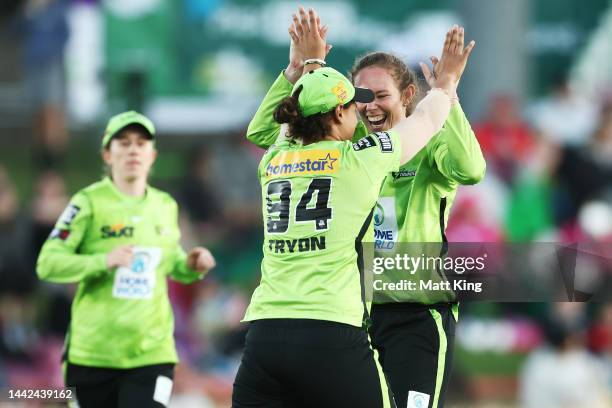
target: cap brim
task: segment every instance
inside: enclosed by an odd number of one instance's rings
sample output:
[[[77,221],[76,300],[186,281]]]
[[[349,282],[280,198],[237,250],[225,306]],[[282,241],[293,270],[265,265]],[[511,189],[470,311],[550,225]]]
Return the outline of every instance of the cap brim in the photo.
[[[375,98],[374,92],[370,90],[371,89],[355,87],[355,91],[354,100],[355,102],[366,103],[372,102]]]
[[[146,136],[150,139],[154,139],[155,137],[154,133],[152,133],[150,129],[142,123],[140,122],[134,121],[136,122],[129,123],[127,124],[114,134],[116,135],[121,131],[130,126],[136,126],[140,127],[145,135]]]
[[[105,135],[103,139],[103,147],[107,147],[110,143],[113,138],[119,134],[126,128],[130,126],[137,126],[140,128],[147,139],[151,140],[155,140],[155,134],[150,131],[145,125],[137,121],[135,121],[126,124],[114,132],[115,133]]]

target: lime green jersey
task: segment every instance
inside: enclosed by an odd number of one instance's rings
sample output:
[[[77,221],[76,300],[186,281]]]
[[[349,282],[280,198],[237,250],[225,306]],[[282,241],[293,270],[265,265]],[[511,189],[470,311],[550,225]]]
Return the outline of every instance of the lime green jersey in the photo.
[[[387,174],[398,169],[401,148],[398,135],[394,132],[379,132],[366,136],[357,142],[323,141],[305,146],[286,140],[280,140],[268,150],[262,159],[258,170],[262,189],[263,202],[262,209],[265,232],[263,249],[262,274],[260,285],[255,291],[245,317],[246,321],[275,318],[300,318],[326,320],[361,326],[364,310],[363,287],[358,260],[361,240],[370,224],[374,206],[384,179]]]
[[[148,186],[145,196],[137,198],[124,195],[118,191],[110,179],[106,178],[78,192],[71,200],[42,249],[38,258],[37,273],[42,280],[61,283],[79,283],[72,305],[72,316],[66,344],[68,362],[81,365],[114,368],[130,368],[153,364],[177,362],[173,334],[173,315],[167,292],[167,276],[187,284],[203,277],[200,273],[190,270],[186,264],[186,254],[179,245],[178,212],[176,202],[167,194]],[[115,248],[124,245],[134,245],[132,265],[109,270],[106,266],[106,255]]]
[[[416,252],[411,255],[419,255],[417,245],[400,245],[404,243],[423,244],[423,254],[430,256],[444,256],[445,246],[440,244],[438,251],[433,243],[447,243],[445,232],[451,207],[455,198],[459,185],[475,184],[483,178],[486,166],[479,144],[460,106],[454,105],[441,131],[409,161],[401,166],[398,172],[393,172],[386,178],[378,200],[374,218],[374,248],[384,253],[399,244],[398,252]],[[455,301],[455,294],[451,291],[395,291],[375,294],[374,303],[413,302],[428,304]],[[395,278],[417,282],[432,279],[445,279],[435,270],[427,270],[423,269],[414,274],[406,274]]]
[[[373,220],[374,228],[374,236],[366,236],[363,240],[375,242],[374,246],[384,252],[391,250],[399,243],[442,243],[446,241],[445,231],[450,210],[459,185],[474,184],[481,180],[484,175],[486,166],[479,144],[460,105],[456,104],[452,108],[442,130],[408,162],[401,165],[400,169],[387,175],[378,198]],[[261,147],[266,148],[273,144],[280,134],[280,125],[273,120],[272,113],[281,100],[290,94],[293,85],[281,73],[268,91],[247,130],[247,139]],[[429,304],[454,300],[454,293],[441,291],[433,292],[405,291],[388,294],[375,294],[374,301],[378,303],[395,302],[415,302]],[[407,277],[412,280],[429,279],[432,271],[423,271]],[[365,126],[361,121],[355,134],[354,140],[361,138],[368,133]]]

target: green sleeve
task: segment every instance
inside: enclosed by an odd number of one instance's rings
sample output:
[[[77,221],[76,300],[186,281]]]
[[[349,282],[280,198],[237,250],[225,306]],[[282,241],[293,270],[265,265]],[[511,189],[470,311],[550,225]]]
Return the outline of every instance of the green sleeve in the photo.
[[[274,121],[273,117],[273,113],[276,108],[283,99],[291,94],[293,86],[285,77],[283,72],[281,72],[266,94],[257,111],[248,126],[246,138],[250,141],[260,147],[266,149],[275,143],[280,133],[280,124]]]
[[[78,249],[84,237],[91,222],[92,210],[89,200],[84,193],[77,193],[57,222],[54,229],[42,248],[37,261],[37,273],[40,279],[60,283],[75,283],[84,279],[100,275],[107,271],[106,262],[106,254],[79,254]]]
[[[470,125],[460,105],[456,104],[452,108],[443,128],[435,138],[435,142],[428,146],[430,160],[434,161],[437,168],[445,177],[463,185],[476,184],[484,177],[486,165],[480,146]]]
[[[172,208],[173,216],[176,220],[177,237],[177,241],[173,255],[174,259],[174,266],[169,276],[176,281],[187,284],[192,283],[203,278],[204,274],[189,268],[186,261],[187,255],[180,244],[180,232],[178,229],[178,206],[172,199]]]
[[[398,133],[394,130],[390,130],[385,132],[377,132],[370,134],[356,142],[347,150],[346,157],[349,163],[353,163],[358,167],[366,169],[366,174],[372,183],[379,186],[382,181],[389,173],[397,171],[400,165],[401,149],[401,141]]]

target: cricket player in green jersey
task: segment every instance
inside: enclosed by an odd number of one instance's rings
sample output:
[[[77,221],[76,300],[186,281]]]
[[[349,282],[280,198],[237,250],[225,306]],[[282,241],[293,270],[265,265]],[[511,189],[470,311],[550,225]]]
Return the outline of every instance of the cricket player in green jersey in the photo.
[[[459,185],[475,184],[484,176],[485,162],[479,145],[454,92],[451,111],[441,131],[414,157],[400,166],[399,170],[388,175],[383,184],[374,215],[374,241],[377,248],[391,249],[399,243],[446,243],[445,228],[450,208]],[[398,407],[442,407],[451,369],[454,333],[458,315],[458,306],[453,293],[449,291],[417,291],[376,292],[371,312],[371,337],[396,400]],[[354,84],[373,90],[375,99],[368,104],[356,103],[362,119],[358,125],[353,140],[357,140],[369,132],[387,131],[403,118],[412,114],[419,91],[416,76],[400,59],[389,53],[373,52],[357,60],[351,72]],[[293,38],[288,67],[281,73],[268,92],[248,128],[247,139],[264,148],[268,148],[286,130],[272,120],[273,108],[291,92],[293,85],[302,75],[304,57],[295,46],[295,29],[291,29]],[[463,48],[463,30],[455,27],[446,36],[456,36],[456,48]],[[426,66],[422,65],[425,77],[430,86],[434,85],[435,77]],[[431,271],[418,271],[413,280],[428,279]],[[437,74],[438,58],[431,58]],[[298,19],[294,15],[294,27]]]
[[[311,9],[307,17],[303,11],[295,33],[294,46],[305,58],[305,72],[272,113],[277,123],[288,124],[287,132],[268,149],[259,166],[259,174],[264,200],[262,210],[265,228],[261,282],[253,295],[244,320],[251,322],[242,361],[234,384],[233,407],[384,407],[393,405],[386,382],[362,324],[365,310],[361,244],[371,220],[381,186],[387,174],[398,170],[400,163],[409,161],[441,128],[450,109],[450,94],[464,69],[469,53],[456,47],[456,37],[446,45],[451,50],[440,61],[433,89],[417,106],[413,115],[402,119],[387,131],[366,135],[355,143],[350,142],[358,123],[356,103],[371,103],[375,96],[370,90],[354,87],[347,78],[331,68],[323,67],[326,48],[315,13]]]
[[[171,196],[148,185],[147,179],[157,155],[154,145],[155,125],[147,118],[133,110],[111,117],[102,140],[102,155],[111,175],[76,193],[41,250],[37,265],[39,279],[60,283],[79,283],[73,302],[71,321],[65,347],[64,366],[67,386],[75,387],[79,407],[158,407],[167,405],[171,392],[174,366],[177,358],[173,336],[173,314],[167,292],[167,276],[182,283],[192,283],[202,278],[216,263],[207,248],[195,247],[187,255],[179,245],[178,208]]]

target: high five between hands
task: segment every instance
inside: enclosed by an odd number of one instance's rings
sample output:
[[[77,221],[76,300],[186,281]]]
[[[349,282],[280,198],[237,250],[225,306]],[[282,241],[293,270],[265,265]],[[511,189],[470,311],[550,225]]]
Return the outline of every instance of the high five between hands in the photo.
[[[291,38],[289,58],[289,64],[285,71],[285,77],[292,83],[296,83],[303,73],[304,67],[304,61],[308,59],[321,59],[323,61],[333,46],[325,41],[328,29],[327,25],[321,25],[320,19],[315,10],[311,8],[307,14],[303,7],[300,7],[297,14],[292,14],[292,21],[288,29],[289,34]]]
[[[329,28],[325,25],[321,25],[320,18],[314,9],[310,8],[308,12],[301,6],[297,13],[292,15],[292,21],[288,29],[291,40],[289,58],[289,64],[285,72],[285,76],[291,83],[295,83],[303,73],[305,59],[325,59],[332,47],[325,39]],[[430,57],[433,69],[429,68],[426,63],[420,62],[421,69],[428,84],[431,88],[441,88],[452,98],[456,98],[456,92],[459,81],[464,71],[469,57],[475,45],[475,41],[470,41],[466,47],[464,41],[464,28],[455,24],[447,33],[445,39],[440,58],[434,56]]]

